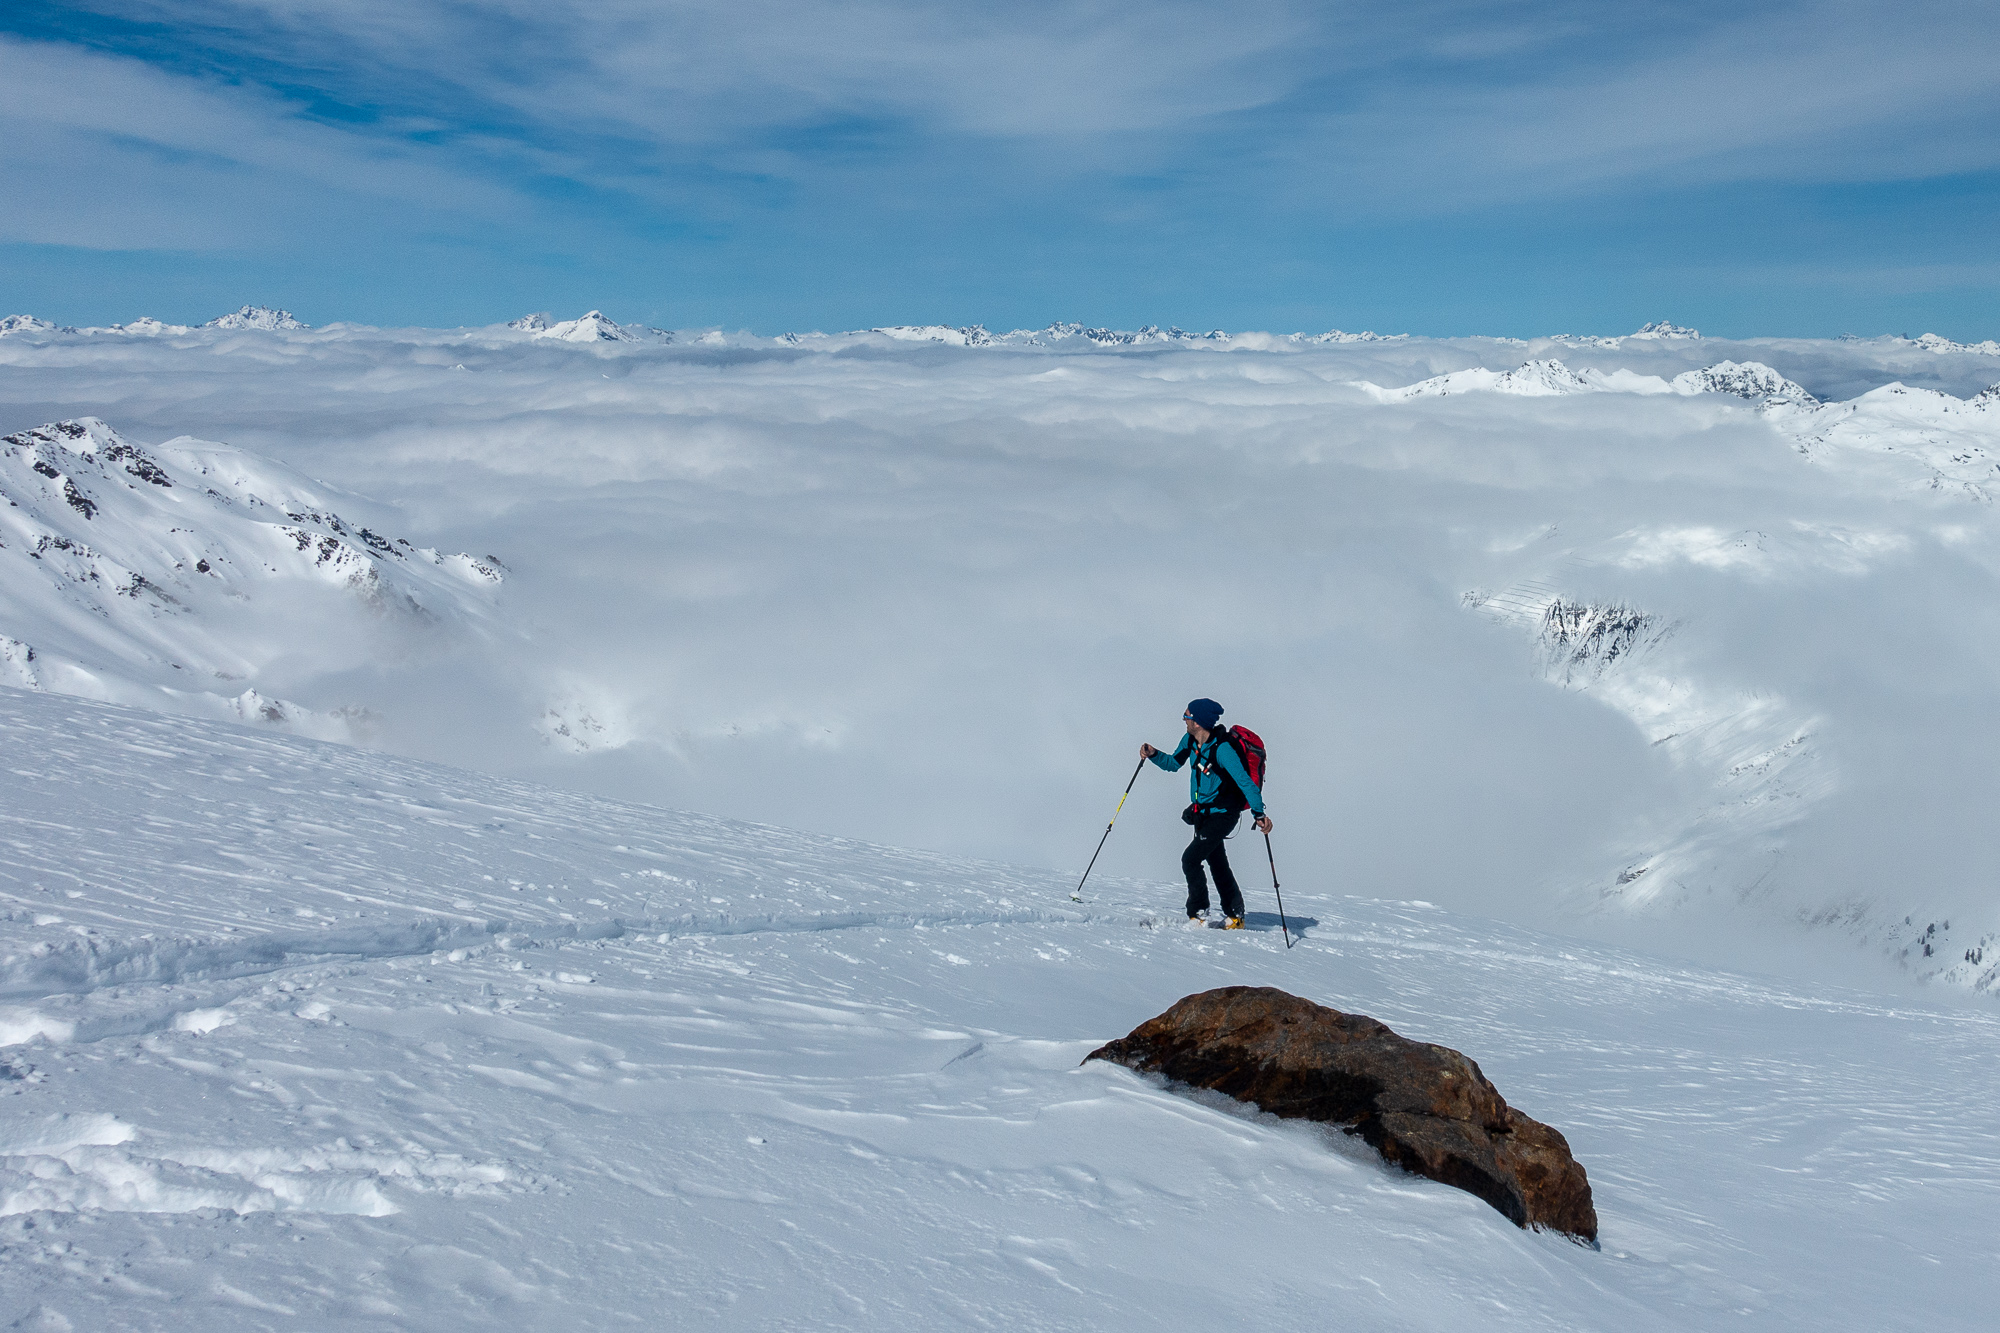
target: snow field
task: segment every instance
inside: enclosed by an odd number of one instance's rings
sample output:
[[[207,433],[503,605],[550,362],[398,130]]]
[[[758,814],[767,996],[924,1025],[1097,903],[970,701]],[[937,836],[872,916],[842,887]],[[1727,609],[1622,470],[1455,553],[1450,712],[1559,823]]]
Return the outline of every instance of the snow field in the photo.
[[[1025,870],[610,802],[260,731],[3,689],[0,696],[0,1305],[27,1327],[127,1328],[836,1327],[1240,1328],[1983,1328],[2000,1298],[1990,1201],[2000,1178],[2000,1022],[1986,1008],[1781,983],[1538,934],[1417,903],[1349,896],[1302,865],[1285,872],[1298,947],[1285,951],[1251,842],[1236,854],[1254,914],[1246,933],[1183,930],[1169,864],[1158,880],[1107,880],[1070,905],[1073,872]],[[1274,984],[1470,1052],[1516,1106],[1561,1128],[1590,1172],[1604,1229],[1601,1253],[1515,1228],[1470,1195],[1388,1171],[1351,1140],[1079,1059],[1188,992],[1229,983]]]

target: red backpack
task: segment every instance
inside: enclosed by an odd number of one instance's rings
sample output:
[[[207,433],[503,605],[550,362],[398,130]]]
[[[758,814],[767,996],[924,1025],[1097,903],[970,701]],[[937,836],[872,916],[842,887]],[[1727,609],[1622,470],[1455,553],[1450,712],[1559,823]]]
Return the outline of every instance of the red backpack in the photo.
[[[1261,791],[1265,780],[1267,753],[1265,744],[1255,732],[1241,726],[1221,728],[1218,735],[1232,745],[1251,780]],[[1226,785],[1225,802],[1231,810],[1241,811],[1248,808],[1248,799],[1226,771],[1218,767]]]

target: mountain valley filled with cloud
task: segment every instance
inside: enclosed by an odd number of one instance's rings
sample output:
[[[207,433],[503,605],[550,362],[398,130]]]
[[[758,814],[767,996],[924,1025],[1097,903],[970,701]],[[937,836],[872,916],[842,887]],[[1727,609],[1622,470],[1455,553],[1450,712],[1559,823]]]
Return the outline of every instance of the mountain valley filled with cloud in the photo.
[[[603,317],[479,330],[308,329],[251,309],[209,327],[164,335],[54,330],[20,321],[0,347],[14,418],[48,420],[7,437],[6,637],[13,684],[197,715],[257,718],[301,733],[620,796],[997,859],[1064,865],[1089,827],[1085,810],[1180,694],[1208,692],[1279,735],[1288,842],[1331,885],[1405,890],[1462,908],[1585,932],[1681,930],[1691,951],[1727,961],[1837,938],[1861,971],[1896,965],[1983,992],[1995,984],[1985,845],[1964,755],[1997,719],[1982,697],[1992,496],[2000,473],[2000,356],[1921,340],[1724,342],[1697,336],[1521,340],[1048,330],[970,339],[938,328],[764,337],[715,331],[626,333]],[[1165,855],[1141,835],[1109,852],[1119,871]]]

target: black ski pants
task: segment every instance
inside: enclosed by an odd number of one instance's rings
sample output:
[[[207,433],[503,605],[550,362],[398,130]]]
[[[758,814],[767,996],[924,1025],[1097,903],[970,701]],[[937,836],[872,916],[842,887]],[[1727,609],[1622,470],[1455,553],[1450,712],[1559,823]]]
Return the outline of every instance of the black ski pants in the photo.
[[[1202,865],[1205,861],[1212,871],[1223,911],[1229,917],[1242,917],[1244,910],[1243,898],[1228,861],[1224,839],[1237,827],[1242,816],[1239,812],[1202,814],[1196,818],[1194,839],[1183,853],[1182,865],[1188,886],[1187,911],[1190,916],[1206,910],[1209,905],[1209,892]]]

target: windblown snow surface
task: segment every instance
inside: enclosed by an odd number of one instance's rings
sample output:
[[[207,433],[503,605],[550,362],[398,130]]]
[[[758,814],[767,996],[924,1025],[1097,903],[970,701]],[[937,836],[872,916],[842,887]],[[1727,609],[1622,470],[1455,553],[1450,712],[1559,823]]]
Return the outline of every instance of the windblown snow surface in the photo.
[[[1912,1329],[1988,1328],[2000,1301],[2000,1244],[1990,1222],[2000,1175],[2000,1015],[1950,991],[1922,1000],[1714,971],[1291,876],[1289,951],[1265,890],[1244,933],[1186,929],[1166,883],[1105,879],[1072,905],[1068,873],[1019,869],[573,795],[268,731],[17,690],[0,693],[0,1305],[15,1327],[70,1329],[611,1328]],[[1229,983],[1274,984],[1472,1053],[1516,1105],[1562,1128],[1592,1176],[1602,1249],[1517,1229],[1472,1195],[1394,1172],[1342,1136],[1080,1059],[1185,993]]]

